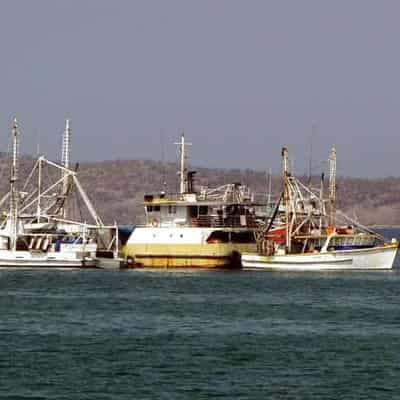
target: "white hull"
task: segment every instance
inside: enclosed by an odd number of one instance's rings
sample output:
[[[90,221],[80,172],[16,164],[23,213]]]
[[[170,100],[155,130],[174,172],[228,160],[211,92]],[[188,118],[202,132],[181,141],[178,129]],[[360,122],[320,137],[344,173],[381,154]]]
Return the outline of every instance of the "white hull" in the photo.
[[[28,251],[22,251],[0,250],[0,267],[23,267],[30,268],[34,267],[51,268],[92,268],[97,267],[97,261],[95,258],[87,257],[85,259],[73,257],[72,255],[67,255],[60,253],[32,253]]]
[[[352,250],[331,251],[324,253],[314,253],[268,256],[248,253],[242,255],[242,264],[244,269],[277,270],[307,271],[320,270],[386,270],[392,268],[397,251],[398,244],[381,246],[368,249]]]

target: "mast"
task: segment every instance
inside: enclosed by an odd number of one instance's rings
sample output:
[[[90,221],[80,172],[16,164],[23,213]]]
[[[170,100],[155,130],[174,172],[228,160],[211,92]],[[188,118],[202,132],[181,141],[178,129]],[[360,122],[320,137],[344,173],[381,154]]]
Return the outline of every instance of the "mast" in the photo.
[[[42,157],[39,157],[38,162],[38,193],[37,200],[38,198],[37,205],[37,222],[40,222],[41,212],[41,205],[42,185]]]
[[[69,118],[66,121],[62,144],[62,152],[61,165],[68,170],[70,163],[70,153],[71,135],[71,131],[69,122]],[[70,180],[69,173],[65,170],[62,171],[63,180],[63,184],[62,195],[64,198],[63,206],[61,210],[63,219],[68,219],[68,206],[67,197],[69,188]]]
[[[320,194],[319,205],[320,209],[319,212],[320,216],[319,221],[319,229],[321,229],[323,221],[322,220],[325,213],[324,208],[324,202],[323,198],[324,194],[324,182],[325,174],[323,173],[321,174],[320,189]]]
[[[185,163],[186,157],[185,153],[186,149],[185,147],[189,145],[191,145],[191,143],[185,143],[185,139],[184,134],[183,132],[181,135],[181,141],[175,144],[180,146],[180,169],[179,173],[180,177],[180,193],[183,194],[187,191],[187,187],[186,170]]]
[[[336,215],[336,148],[333,146],[329,160],[330,169],[329,186],[329,218],[328,222],[330,227],[334,227],[336,223],[335,219]]]
[[[18,126],[16,118],[14,118],[12,128],[12,161],[10,179],[10,242],[10,247],[12,251],[16,251],[17,239],[18,211],[18,194],[17,190],[18,170],[19,146],[19,135]]]
[[[289,190],[288,180],[289,176],[289,166],[288,151],[286,147],[282,147],[282,152],[283,174],[284,196],[285,216],[286,238],[286,251],[290,254],[291,242],[289,222],[290,218]]]
[[[184,134],[183,132],[181,136],[180,153],[180,192],[181,194],[185,193],[186,189],[185,169],[185,139]]]

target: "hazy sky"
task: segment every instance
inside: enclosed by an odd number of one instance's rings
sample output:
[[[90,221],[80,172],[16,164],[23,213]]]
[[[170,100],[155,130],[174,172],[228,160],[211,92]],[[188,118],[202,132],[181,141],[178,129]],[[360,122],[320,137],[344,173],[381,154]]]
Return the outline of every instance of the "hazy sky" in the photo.
[[[191,164],[202,166],[279,169],[280,146],[287,145],[294,159],[294,167],[299,173],[307,169],[313,120],[316,126],[313,138],[313,157],[315,163],[327,157],[332,145],[338,146],[338,174],[356,176],[399,176],[400,90],[400,1],[378,0],[297,0],[255,1],[216,0],[110,1],[2,0],[0,6],[0,38],[1,50],[0,75],[0,150],[8,150],[10,119],[16,114],[21,126],[24,153],[36,153],[37,137],[41,137],[41,150],[51,158],[59,158],[59,145],[65,117],[70,118],[73,131],[73,155],[75,160],[161,158],[160,131],[164,133],[165,159],[175,160],[176,151],[173,145],[182,130],[193,144],[190,152]]]

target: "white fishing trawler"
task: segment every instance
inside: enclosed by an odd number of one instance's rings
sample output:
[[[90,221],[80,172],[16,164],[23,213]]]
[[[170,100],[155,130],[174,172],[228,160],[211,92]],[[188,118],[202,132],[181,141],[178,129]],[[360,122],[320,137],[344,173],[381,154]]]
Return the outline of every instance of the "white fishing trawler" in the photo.
[[[248,188],[239,184],[228,184],[215,189],[202,188],[199,192],[195,192],[193,181],[194,171],[187,172],[185,166],[185,138],[182,133],[181,142],[177,143],[180,147],[180,192],[176,194],[167,194],[163,192],[156,195],[145,195],[144,199],[145,217],[145,224],[134,229],[123,249],[123,253],[128,265],[137,267],[158,268],[211,268],[218,267],[241,268],[241,254],[245,252],[256,251],[255,231],[256,227],[255,203]]]
[[[285,210],[283,224],[276,224],[275,218],[279,213],[275,213],[268,226],[261,230],[258,235],[258,251],[254,253],[247,253],[242,255],[242,265],[246,269],[291,270],[369,270],[392,269],[399,244],[395,238],[389,241],[377,233],[370,230],[336,210],[336,152],[333,148],[330,159],[329,199],[323,199],[323,177],[319,190],[314,190],[310,187],[304,185],[289,172],[288,153],[284,147],[282,153],[283,161],[283,190],[281,198]],[[337,223],[340,217],[343,223]]]
[[[0,201],[0,207],[9,202],[9,209],[4,211],[0,227],[0,266],[11,267],[99,267],[99,259],[97,255],[100,234],[108,228],[102,222],[77,177],[77,173],[69,168],[70,138],[69,122],[67,121],[63,139],[62,165],[47,160],[44,156],[39,157],[23,186],[19,189],[19,134],[17,122],[15,119],[12,128],[12,158],[10,184],[10,190]],[[70,218],[70,207],[75,196],[80,196],[81,202],[85,205],[88,215],[92,217],[94,223],[87,223]],[[55,182],[45,182],[44,171],[47,179],[55,178]],[[118,229],[114,230],[118,236]]]

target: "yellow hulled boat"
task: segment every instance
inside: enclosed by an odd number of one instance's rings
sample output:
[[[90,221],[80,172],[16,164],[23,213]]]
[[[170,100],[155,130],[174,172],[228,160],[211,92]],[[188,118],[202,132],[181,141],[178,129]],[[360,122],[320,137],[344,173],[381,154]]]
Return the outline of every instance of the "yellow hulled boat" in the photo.
[[[194,189],[193,180],[194,172],[187,172],[185,168],[185,138],[182,134],[180,145],[181,160],[180,177],[180,192],[176,194],[159,193],[158,195],[145,195],[144,199],[145,217],[145,224],[134,229],[123,249],[123,254],[128,266],[152,268],[219,268],[223,267],[236,268],[241,267],[241,253],[256,251],[255,231],[256,227],[256,211],[257,207],[248,188],[239,184],[229,184],[211,190],[203,188],[197,193]]]

